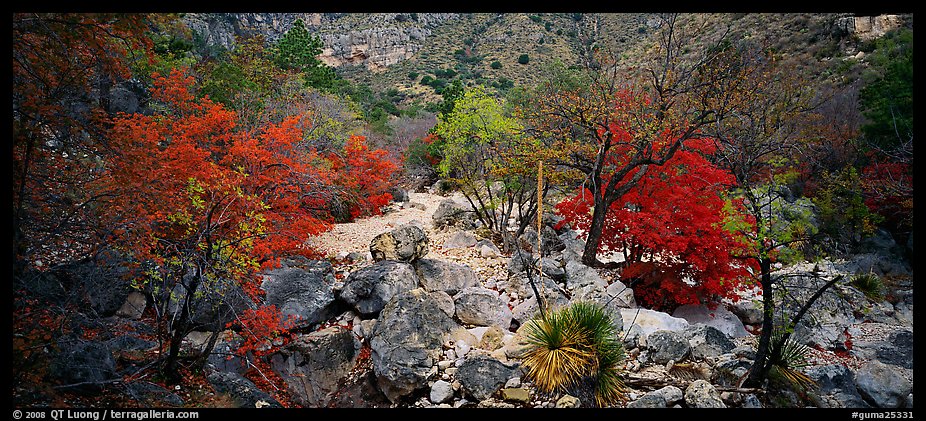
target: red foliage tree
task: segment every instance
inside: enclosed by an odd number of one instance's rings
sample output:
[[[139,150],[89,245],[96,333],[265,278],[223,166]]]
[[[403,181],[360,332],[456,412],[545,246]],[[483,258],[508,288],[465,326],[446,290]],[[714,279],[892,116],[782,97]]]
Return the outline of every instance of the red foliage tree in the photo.
[[[744,247],[743,240],[726,227],[731,224],[747,222],[741,218],[741,203],[725,199],[723,193],[733,182],[732,177],[711,164],[703,155],[713,152],[712,142],[693,138],[664,165],[651,167],[635,186],[613,203],[608,209],[599,252],[621,251],[626,259],[622,277],[632,283],[637,300],[648,307],[670,310],[679,305],[710,301],[718,297],[737,297],[733,293],[741,280],[750,276],[745,265],[731,257],[732,252]],[[587,230],[591,223],[592,192],[584,189],[575,196],[560,203],[556,208],[574,228]],[[615,127],[611,127],[617,133],[621,132]]]
[[[344,148],[343,153],[339,154],[332,153],[327,156],[331,166],[331,184],[338,189],[336,204],[346,205],[346,212],[350,220],[363,216],[380,214],[382,208],[392,200],[392,196],[388,191],[392,184],[391,179],[398,166],[386,159],[387,152],[381,149],[371,150],[366,143],[366,139],[362,136],[351,136]],[[336,219],[343,219],[338,217],[342,213],[335,212]]]
[[[303,246],[305,239],[326,230],[325,214],[319,212],[325,198],[314,191],[327,176],[315,165],[319,157],[296,147],[303,137],[294,119],[285,119],[281,124],[269,124],[251,133],[236,130],[237,115],[206,98],[200,100],[189,90],[194,79],[176,70],[166,77],[155,76],[153,98],[161,104],[163,110],[155,115],[121,115],[116,119],[112,132],[113,146],[117,152],[109,164],[107,175],[97,186],[112,197],[107,216],[111,225],[118,228],[113,239],[143,267],[147,282],[166,292],[176,291],[178,285],[182,286],[179,317],[165,320],[169,351],[165,372],[173,375],[181,341],[192,328],[190,313],[204,290],[215,289],[219,294],[226,293],[218,288],[222,280],[231,280],[256,301],[261,292],[254,272],[262,267],[272,267],[281,254],[311,255],[311,251]]]

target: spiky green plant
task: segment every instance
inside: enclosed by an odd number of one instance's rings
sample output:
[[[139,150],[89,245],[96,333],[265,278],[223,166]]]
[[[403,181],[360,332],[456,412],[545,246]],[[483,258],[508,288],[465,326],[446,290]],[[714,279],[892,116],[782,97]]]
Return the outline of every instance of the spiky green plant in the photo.
[[[770,357],[771,366],[769,373],[773,378],[777,378],[782,380],[791,386],[793,390],[803,392],[815,388],[816,384],[812,379],[799,369],[809,365],[807,358],[811,348],[791,339],[782,340],[783,333],[777,331],[772,338],[772,346]]]
[[[624,399],[625,389],[618,366],[624,359],[623,348],[607,311],[601,305],[580,301],[560,309],[547,313],[546,317],[539,317],[528,322],[526,334],[530,348],[525,354],[523,363],[527,370],[527,376],[543,391],[568,390],[590,379],[594,387],[597,406],[606,406]]]
[[[882,278],[870,272],[853,275],[851,279],[852,285],[865,294],[871,301],[879,301],[883,300],[885,287]]]

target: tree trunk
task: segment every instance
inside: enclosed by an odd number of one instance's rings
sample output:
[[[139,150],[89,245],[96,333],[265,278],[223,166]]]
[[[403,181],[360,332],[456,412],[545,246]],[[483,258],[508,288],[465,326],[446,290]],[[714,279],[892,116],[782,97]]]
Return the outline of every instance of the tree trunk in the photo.
[[[582,257],[582,263],[591,267],[598,267],[602,265],[597,258],[597,253],[601,240],[606,216],[609,206],[605,204],[603,198],[595,197],[595,206],[592,217],[592,221],[589,230],[588,235]]]
[[[774,300],[772,288],[771,271],[771,262],[768,258],[764,258],[760,261],[761,279],[761,283],[763,296],[763,315],[762,328],[757,351],[754,363],[750,369],[746,379],[743,384],[743,387],[750,387],[759,388],[764,380],[768,371],[768,360],[772,333],[774,328]]]

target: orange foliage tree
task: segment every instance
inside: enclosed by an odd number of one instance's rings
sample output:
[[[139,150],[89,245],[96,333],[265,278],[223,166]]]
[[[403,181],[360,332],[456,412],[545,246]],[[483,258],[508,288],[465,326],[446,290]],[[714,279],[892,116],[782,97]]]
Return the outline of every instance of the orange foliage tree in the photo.
[[[303,244],[306,238],[324,231],[329,226],[323,210],[327,199],[323,187],[330,176],[320,169],[318,156],[297,147],[303,136],[295,116],[250,132],[236,130],[237,114],[206,98],[198,99],[190,89],[194,79],[175,69],[168,77],[155,77],[153,97],[161,109],[154,115],[120,115],[115,120],[111,135],[115,153],[97,187],[111,196],[107,215],[109,224],[116,228],[112,240],[130,254],[145,273],[144,281],[162,293],[173,293],[174,307],[165,300],[164,309],[175,308],[173,316],[164,319],[168,351],[165,373],[175,373],[181,340],[194,328],[191,318],[203,291],[218,289],[229,280],[235,283],[253,300],[259,302],[260,289],[254,271],[274,266],[280,254],[312,254]]]

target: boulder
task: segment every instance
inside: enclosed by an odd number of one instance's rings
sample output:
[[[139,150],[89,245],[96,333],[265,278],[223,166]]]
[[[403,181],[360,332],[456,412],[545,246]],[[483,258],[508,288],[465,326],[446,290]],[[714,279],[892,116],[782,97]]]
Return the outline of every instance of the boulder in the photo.
[[[530,393],[529,389],[523,388],[517,387],[519,388],[505,388],[501,389],[502,396],[503,400],[513,402],[526,403],[530,402]]]
[[[475,227],[475,215],[473,209],[467,204],[462,204],[451,198],[441,201],[432,216],[432,223],[435,228],[451,227],[455,226],[459,228],[466,229]]]
[[[246,378],[236,373],[228,372],[213,372],[207,375],[207,380],[214,388],[216,392],[226,394],[240,408],[259,408],[263,407],[278,408],[282,408],[282,405],[267,393],[261,390],[252,382]]]
[[[681,333],[673,331],[664,330],[654,332],[645,336],[643,345],[649,352],[649,356],[652,361],[658,364],[665,364],[671,361],[678,362],[688,357],[691,351],[690,344]]]
[[[453,249],[474,247],[477,242],[475,235],[467,231],[457,231],[450,236],[443,244],[443,249]]]
[[[410,198],[407,190],[404,189],[398,186],[394,186],[389,189],[389,193],[390,193],[394,202],[399,203],[405,202],[409,202]]]
[[[680,402],[684,399],[683,391],[677,387],[669,385],[649,393],[661,395],[665,399],[667,406],[670,406]]]
[[[309,334],[297,334],[291,342],[270,357],[271,368],[283,379],[295,402],[305,407],[325,407],[329,402],[331,393],[337,390],[339,380],[346,376],[355,367],[361,344],[350,331],[338,326],[332,326]]]
[[[481,257],[487,258],[502,257],[502,252],[496,245],[490,241],[486,240],[481,240],[477,242],[476,246],[479,251]]]
[[[462,323],[483,326],[497,325],[504,330],[509,329],[513,315],[506,302],[502,301],[496,291],[481,287],[467,287],[454,296],[454,301],[457,317]]]
[[[254,303],[238,282],[226,279],[210,280],[200,284],[191,299],[190,306],[192,315],[190,321],[194,330],[205,331],[219,331],[224,329],[228,323],[233,321],[246,310],[256,307]],[[169,317],[179,317],[187,297],[188,288],[176,283],[168,299],[168,311]],[[192,275],[183,280],[185,285],[190,285],[192,281]]]
[[[407,224],[395,229],[378,235],[371,240],[370,249],[371,254],[374,261],[388,260],[406,262],[412,262],[425,256],[428,252],[428,239],[424,230],[420,227],[411,224]]]
[[[825,399],[829,402],[830,407],[851,408],[866,408],[871,406],[865,402],[859,393],[855,383],[855,374],[845,366],[840,364],[829,364],[831,365],[809,367],[803,370],[816,384],[818,388],[817,390],[821,397],[828,396],[832,399]]]
[[[711,384],[704,380],[695,380],[686,388],[684,396],[686,404],[691,408],[727,408],[721,399],[719,394]]]
[[[541,232],[541,255],[548,256],[555,252],[563,251],[566,247],[565,243],[559,237],[553,228],[549,226],[544,226]],[[523,249],[533,253],[537,253],[537,230],[533,227],[527,227],[518,240],[519,246]]]
[[[913,392],[913,384],[903,376],[899,367],[886,364],[879,361],[868,361],[857,370],[855,374],[856,387],[863,398],[874,407],[883,408],[902,408],[906,406],[907,395]]]
[[[445,335],[458,325],[441,310],[435,299],[421,288],[397,294],[383,309],[369,341],[372,353],[371,357],[377,385],[390,401],[394,402],[422,387],[426,387],[428,374],[440,358]]]
[[[102,251],[91,258],[78,262],[69,264],[54,270],[62,284],[71,286],[73,293],[77,294],[79,300],[86,302],[87,308],[99,316],[106,317],[114,315],[125,303],[130,293],[134,291],[130,277],[133,276],[125,266],[125,259],[119,252],[107,249]]]
[[[442,291],[448,294],[453,295],[466,288],[478,285],[478,279],[474,271],[468,265],[433,259],[419,259],[413,264],[420,281],[420,285],[426,290],[430,292],[437,291]]]
[[[528,265],[533,266],[537,258],[532,254],[522,250],[518,249],[514,251],[509,259],[507,267],[509,276],[516,276],[522,274]]]
[[[509,296],[516,295],[521,298],[525,299],[534,297],[534,290],[526,273],[521,273],[510,276],[504,280],[499,280],[496,284],[497,289],[506,292]],[[562,295],[562,288],[549,277],[545,276],[541,280],[535,272],[533,275],[534,285],[546,295],[548,300],[554,295]]]
[[[226,330],[221,333],[213,349],[208,358],[208,362],[215,371],[223,371],[232,372],[243,375],[251,368],[246,360],[236,352],[240,346],[244,343],[244,338],[232,330]]]
[[[453,299],[450,295],[443,291],[435,291],[428,294],[436,301],[440,309],[449,317],[454,317],[456,311]]]
[[[795,328],[793,336],[796,340],[810,346],[826,349],[844,349],[846,340],[845,331],[847,327],[857,322],[856,314],[868,301],[864,295],[854,288],[847,286],[851,274],[843,272],[832,262],[824,260],[816,263],[802,263],[786,267],[779,271],[782,277],[781,286],[789,292],[780,303],[779,306],[789,318],[795,314],[819,288],[835,276],[843,275],[845,279],[827,290],[810,308]]]
[[[443,380],[437,380],[431,387],[429,395],[429,400],[436,405],[450,401],[454,396],[454,392],[451,384]]]
[[[478,355],[465,359],[458,369],[455,376],[460,382],[465,392],[480,401],[487,399],[507,383],[508,379],[521,376],[520,364],[515,362],[507,364],[488,356]]]
[[[755,297],[751,298],[741,298],[730,306],[730,311],[737,315],[744,324],[761,324],[763,317],[763,304],[760,297]]]
[[[512,311],[512,316],[520,325],[524,325],[529,320],[540,316],[540,311],[536,299],[532,295],[514,307]],[[568,299],[557,291],[553,291],[546,289],[545,302],[549,309],[565,306],[569,303]],[[618,317],[614,317],[616,325]]]
[[[742,321],[734,314],[722,306],[718,306],[713,310],[701,305],[689,305],[679,306],[672,314],[673,317],[685,319],[690,324],[694,324],[699,323],[713,327],[717,329],[730,338],[734,338],[743,337],[749,335],[744,326]]]
[[[716,328],[709,325],[699,323],[694,325],[691,325],[683,332],[691,347],[691,357],[697,359],[714,358],[722,354],[729,353],[735,348],[735,344],[722,332]]]
[[[579,399],[573,396],[567,394],[562,396],[561,398],[556,401],[555,406],[557,408],[575,408],[579,407],[581,403]]]
[[[155,408],[170,407],[182,407],[185,403],[179,396],[156,384],[144,381],[134,381],[124,385],[124,390],[126,395],[134,400],[143,407]]]
[[[126,300],[120,308],[116,311],[115,315],[121,317],[133,320],[139,320],[141,317],[147,305],[147,297],[142,293],[138,291],[131,291]]]
[[[622,317],[625,330],[628,330],[635,326],[639,328],[640,334],[647,335],[660,330],[669,330],[679,332],[684,331],[690,324],[684,319],[672,317],[666,313],[653,310],[640,308],[621,308],[620,313]]]
[[[627,406],[627,408],[667,408],[667,403],[665,399],[661,394],[656,394],[651,392],[645,394],[639,398],[631,402]]]
[[[338,293],[338,298],[354,308],[363,316],[374,316],[379,313],[388,302],[399,293],[405,292],[417,288],[419,280],[411,264],[387,260],[382,260],[353,272],[344,281],[343,287]]]
[[[106,382],[116,379],[116,362],[109,346],[105,343],[85,340],[77,337],[68,336],[58,339],[58,351],[52,355],[48,374],[59,380],[61,385],[77,385],[66,389],[72,391],[80,393],[93,394],[101,391]]]
[[[331,263],[324,261],[314,261],[307,267],[292,267],[284,266],[264,274],[261,287],[265,292],[265,303],[275,305],[284,317],[292,316],[297,318],[296,327],[308,327],[326,321],[335,315],[336,307],[334,289],[335,279]]]
[[[852,345],[851,354],[864,360],[874,360],[912,370],[914,357],[913,350],[914,343],[912,330],[904,329],[899,329],[890,333],[884,338],[870,341],[857,339],[853,341]]]
[[[607,287],[608,283],[600,276],[597,270],[585,265],[579,261],[569,260],[565,264],[566,282],[566,286],[568,290],[573,291],[584,286],[595,286],[603,289]]]

